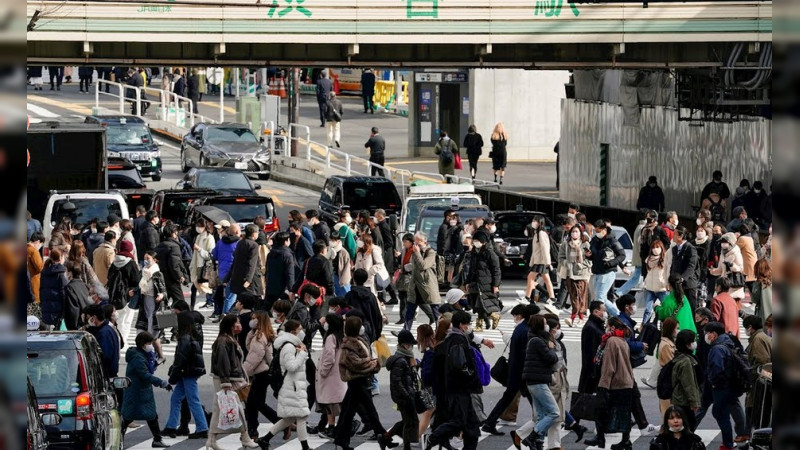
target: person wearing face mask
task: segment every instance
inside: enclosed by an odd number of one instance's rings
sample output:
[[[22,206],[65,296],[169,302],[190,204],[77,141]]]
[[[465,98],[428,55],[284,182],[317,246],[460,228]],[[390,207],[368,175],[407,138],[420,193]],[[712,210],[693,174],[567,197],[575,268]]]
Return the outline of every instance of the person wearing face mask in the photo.
[[[63,263],[64,256],[59,250],[55,249],[50,252],[49,259],[44,263],[41,275],[41,280],[39,292],[40,296],[41,322],[53,328],[58,329],[62,323],[64,317],[63,310],[65,298],[65,290],[69,282],[67,275],[67,270]]]
[[[679,406],[671,406],[664,414],[664,421],[658,436],[651,442],[649,450],[705,450],[706,446],[701,437],[695,434],[689,425],[691,420],[692,412]]]
[[[691,431],[696,430],[695,413],[701,405],[701,397],[702,369],[694,355],[697,349],[697,334],[690,330],[680,330],[675,340],[676,352],[672,361],[671,382],[672,388],[670,401],[671,405],[680,407],[687,413],[685,426]],[[666,407],[661,413],[665,413],[672,407]]]
[[[547,437],[546,448],[551,449],[562,448],[561,441],[561,428],[574,431],[578,434],[578,441],[580,441],[583,433],[587,430],[582,425],[576,424],[574,419],[567,410],[567,402],[570,387],[568,378],[567,361],[567,352],[566,345],[562,342],[563,334],[558,316],[554,315],[548,314],[547,319],[547,325],[550,330],[551,339],[555,344],[558,361],[553,366],[553,375],[552,380],[549,386],[558,407],[559,416],[556,422],[548,430]]]
[[[446,264],[446,282],[452,282],[455,270],[455,263],[459,256],[465,251],[462,244],[461,239],[463,228],[458,214],[453,213],[448,220],[447,227],[443,238],[441,241],[441,246],[437,248],[437,253],[444,255]]]
[[[178,314],[178,341],[175,353],[175,360],[169,372],[169,383],[175,386],[170,402],[170,411],[168,419],[162,434],[172,438],[176,438],[181,410],[181,404],[185,400],[194,418],[196,426],[195,432],[188,435],[189,439],[208,439],[208,425],[205,411],[199,397],[198,379],[206,373],[204,362],[203,350],[195,331],[193,317],[188,311]]]
[[[631,277],[616,291],[618,296],[625,295],[641,284],[643,280],[642,273],[642,268],[643,262],[640,253],[636,250],[641,244],[642,232],[646,224],[646,220],[648,213],[652,210],[646,209],[639,209],[639,221],[633,233],[633,247],[631,264],[633,265],[634,269],[632,273],[626,267],[622,271]]]
[[[595,235],[590,242],[590,253],[584,255],[592,259],[592,272],[594,275],[594,291],[596,300],[603,302],[612,317],[616,317],[619,312],[614,304],[608,298],[608,294],[615,281],[617,267],[623,265],[625,261],[625,252],[618,240],[613,235],[605,220],[600,219],[595,224]]]
[[[289,248],[294,255],[296,262],[295,273],[296,277],[302,277],[306,261],[310,259],[313,255],[312,242],[305,237],[302,230],[303,228],[301,224],[295,221],[289,228]]]
[[[762,206],[767,198],[767,194],[764,189],[762,181],[754,181],[752,190],[745,194],[743,200],[743,204],[748,213],[757,223],[762,224],[764,223],[763,209]],[[771,213],[770,215],[767,217],[771,217]]]
[[[371,379],[380,369],[380,364],[369,343],[361,332],[363,328],[362,320],[358,317],[350,316],[345,322],[344,328],[345,336],[341,344],[341,355],[338,363],[342,381],[347,382],[347,391],[344,398],[334,441],[334,445],[339,446],[346,450],[352,450],[350,443],[353,420],[357,410],[362,413],[362,419],[371,426],[372,430],[380,436],[386,433],[386,429],[381,425],[380,417],[374,405],[371,390]]]
[[[471,394],[482,392],[482,387],[476,371],[476,365],[469,336],[472,331],[470,314],[464,311],[456,311],[453,315],[450,328],[445,339],[437,348],[433,369],[442,379],[436,399],[444,399],[443,405],[437,405],[437,409],[441,408],[443,421],[430,435],[425,450],[429,450],[440,445],[449,447],[449,440],[462,433],[465,450],[476,450],[480,432],[480,422],[474,408]]]
[[[419,231],[414,236],[414,243],[411,247],[412,251],[411,258],[411,279],[409,283],[406,314],[407,331],[411,328],[419,304],[433,324],[438,318],[438,308],[441,303],[441,298],[439,294],[439,288],[436,273],[436,252],[428,244],[428,238],[426,233]],[[430,308],[430,315],[426,309],[426,306]]]
[[[759,367],[772,362],[772,339],[763,331],[763,322],[761,318],[754,315],[749,315],[743,321],[743,326],[748,337],[748,345],[746,349],[747,358],[752,369],[751,376],[754,386],[758,376],[758,371]],[[747,393],[745,401],[746,419],[746,430],[752,429],[754,400],[754,389],[750,389]]]
[[[673,238],[673,234],[679,223],[677,212],[673,211],[668,211],[666,214],[666,218],[665,222],[660,227],[665,231],[667,237],[670,242]]]
[[[485,323],[487,329],[491,318],[491,329],[496,329],[500,321],[499,286],[501,279],[501,268],[496,254],[490,247],[490,237],[484,232],[479,231],[475,236],[473,242],[475,249],[471,254],[468,263],[468,271],[465,277],[465,292],[469,295],[470,303],[478,315],[476,331],[482,331]]]
[[[40,286],[41,274],[44,265],[40,251],[45,240],[43,233],[40,231],[36,231],[32,235],[26,247],[27,270],[30,275],[31,285],[36,304],[40,302]]]
[[[661,240],[653,241],[649,256],[643,260],[643,267],[646,267],[646,275],[644,280],[645,298],[645,309],[642,321],[643,324],[648,323],[653,311],[654,303],[663,301],[668,294],[667,283],[673,256],[673,252],[667,250]]]
[[[407,298],[408,300],[409,289],[413,289],[412,280],[413,282],[412,273],[413,268],[411,261],[413,255],[414,237],[412,233],[407,233],[402,236],[401,243],[402,247],[399,253],[399,265],[396,278],[395,286],[398,292],[399,300],[399,319],[396,325],[405,324],[404,329],[410,331],[413,321],[406,322],[406,310],[408,306]],[[423,312],[431,307],[427,305],[422,305]],[[433,318],[432,310],[428,317]]]
[[[355,233],[353,231],[350,227],[353,221],[349,211],[344,210],[339,212],[338,216],[339,218],[339,222],[333,226],[333,231],[339,234],[343,246],[350,256],[350,260],[355,260],[356,256],[357,246]]]
[[[301,324],[294,320],[288,320],[275,341],[274,346],[279,352],[281,369],[284,373],[284,382],[278,394],[278,405],[277,414],[281,419],[273,425],[269,432],[257,442],[261,449],[269,449],[271,439],[278,433],[288,428],[294,424],[297,429],[298,438],[303,450],[309,450],[308,440],[307,421],[310,413],[307,395],[307,389],[309,385],[306,374],[306,362],[309,357],[309,352],[303,341],[305,337],[305,332]]]
[[[403,441],[403,450],[411,450],[411,444],[419,442],[419,418],[415,406],[415,393],[418,388],[417,383],[418,377],[415,372],[417,365],[417,360],[413,352],[414,346],[418,344],[411,332],[403,330],[397,335],[398,343],[396,352],[386,361],[386,367],[390,372],[391,399],[396,405],[401,414],[401,419],[382,435],[378,435],[378,444],[382,450],[386,449],[393,436],[401,436]]]
[[[746,436],[744,412],[739,399],[742,393],[737,387],[740,383],[735,379],[736,375],[734,353],[740,348],[726,331],[724,324],[717,322],[711,322],[705,326],[705,340],[710,346],[706,376],[708,383],[711,388],[713,403],[712,413],[722,434],[722,444],[719,450],[733,450],[736,442],[746,442]],[[733,417],[736,427],[737,437],[735,442],[730,418]]]
[[[571,299],[572,309],[570,318],[565,320],[566,324],[571,327],[580,325],[584,320],[588,295],[588,282],[591,276],[591,268],[592,262],[590,258],[586,256],[590,249],[590,244],[577,224],[570,229],[568,236],[560,246],[558,258],[558,264],[561,278],[565,280],[567,290]]]
[[[670,276],[677,276],[680,280],[692,311],[698,307],[698,288],[700,284],[697,276],[699,261],[698,252],[689,240],[689,233],[685,226],[678,226],[673,235],[673,239],[674,245],[669,251],[672,257],[672,261],[670,265]]]
[[[225,391],[235,391],[244,387],[247,383],[247,377],[243,367],[244,355],[235,335],[235,329],[240,317],[233,315],[227,315],[220,321],[218,338],[212,344],[211,365],[211,370],[214,392]],[[218,436],[240,432],[241,445],[245,448],[258,448],[259,446],[249,435],[246,421],[240,429],[224,430],[218,427],[220,411],[218,401],[212,401],[212,414],[208,436],[205,446],[210,449],[217,450],[221,448],[217,443]],[[240,417],[246,417],[244,405],[240,403],[239,408]]]
[[[273,343],[277,337],[273,329],[269,315],[265,311],[251,313],[248,323],[249,331],[246,336],[246,344],[247,354],[242,365],[244,370],[251,382],[251,388],[245,404],[245,411],[249,436],[255,440],[258,436],[258,417],[259,413],[263,415],[272,423],[276,423],[279,419],[277,413],[266,402],[267,389],[270,383],[268,370],[273,361]]]
[[[326,256],[331,261],[333,282],[333,295],[340,297],[344,296],[351,290],[351,261],[349,253],[343,247],[341,239],[338,233],[335,233],[330,236],[330,245]],[[401,316],[403,309],[401,304]],[[404,302],[401,295],[401,302]]]
[[[695,221],[696,226],[706,228],[709,235],[712,234],[712,230],[714,223],[712,220],[711,213],[708,209],[700,209],[697,213],[697,217]]]
[[[665,209],[665,199],[663,191],[657,183],[657,178],[654,176],[650,176],[647,183],[640,190],[636,208],[639,209],[645,208],[649,210],[654,210],[660,212]]]
[[[585,441],[585,445],[605,448],[605,434],[610,433],[622,433],[622,441],[612,447],[612,450],[632,450],[632,444],[630,438],[632,405],[634,396],[633,391],[634,382],[630,357],[630,351],[626,339],[630,337],[631,330],[617,318],[611,318],[608,322],[606,332],[603,336],[593,363],[600,367],[600,379],[598,385],[598,396],[602,401],[604,408],[600,418],[596,423],[597,435],[592,439]]]
[[[342,381],[338,362],[341,355],[341,345],[343,338],[344,318],[338,314],[331,312],[325,318],[323,340],[323,348],[318,361],[315,378],[317,400],[322,413],[320,426],[318,427],[320,435],[330,438],[335,438],[336,418],[340,413],[341,407],[347,388],[346,383]]]
[[[120,345],[119,337],[107,319],[105,313],[101,305],[91,305],[84,308],[83,313],[87,325],[86,331],[93,335],[97,341],[101,350],[101,362],[105,373],[107,377],[112,378],[117,376],[119,369]]]
[[[657,350],[658,360],[658,366],[662,369],[674,358],[676,350],[676,345],[675,341],[679,330],[678,321],[673,317],[668,317],[663,321],[662,328],[662,336]],[[659,399],[659,405],[662,413],[671,405],[670,399]],[[652,386],[657,386],[657,376],[656,381]]]
[[[670,240],[662,227],[658,226],[658,213],[655,211],[648,211],[645,216],[645,223],[642,229],[640,238],[638,244],[639,255],[642,261],[642,278],[646,277],[647,273],[647,266],[645,262],[650,255],[653,244],[657,240],[662,242],[664,248],[669,248],[670,244]]]
[[[203,276],[203,271],[207,262],[211,260],[212,252],[215,248],[216,242],[213,232],[213,223],[209,222],[207,223],[205,219],[201,218],[196,221],[195,226],[196,237],[194,241],[192,259],[190,265],[190,279],[198,292],[205,294],[206,298],[206,307],[213,304],[212,290],[210,289],[208,284],[209,280],[205,280]]]
[[[532,236],[530,236],[529,248],[531,249],[531,256],[529,262],[529,272],[527,276],[526,295],[525,300],[529,302],[535,285],[537,282],[540,274],[546,287],[548,297],[546,301],[549,305],[554,303],[555,297],[552,282],[549,276],[551,265],[555,262],[551,260],[550,237],[545,230],[545,221],[543,216],[535,216],[531,224]]]
[[[166,297],[166,286],[163,275],[160,271],[155,252],[151,250],[144,254],[142,276],[138,285],[142,296],[139,305],[138,314],[135,327],[138,331],[146,331],[155,336],[159,335],[160,329],[155,318],[155,312],[159,309]],[[160,361],[165,361],[160,342],[156,339],[155,345]]]
[[[601,343],[602,337],[605,333],[605,325],[608,315],[605,305],[599,301],[592,301],[589,306],[589,316],[587,321],[581,331],[581,357],[582,363],[579,381],[578,392],[583,393],[591,394],[595,393],[599,379],[594,366],[594,358]]]
[[[738,302],[745,297],[744,287],[745,277],[743,273],[744,267],[744,259],[740,248],[736,244],[736,234],[729,232],[722,235],[720,239],[721,256],[716,267],[710,270],[711,274],[721,278],[726,278],[729,282],[730,288],[734,288],[730,292],[730,296],[734,298]]]
[[[137,335],[134,346],[127,350],[125,358],[127,364],[126,371],[126,376],[130,381],[130,385],[124,392],[124,399],[121,409],[123,434],[134,420],[145,420],[153,436],[152,448],[166,448],[170,446],[162,442],[162,434],[159,426],[156,405],[153,390],[153,385],[172,392],[172,387],[169,382],[154,375],[155,367],[149,361],[149,354],[154,353],[153,342],[155,338],[147,332],[142,332]]]
[[[731,195],[728,185],[722,181],[723,175],[720,170],[715,170],[712,175],[712,181],[707,184],[701,193],[702,208],[709,209],[710,204],[715,203],[721,203],[724,211],[726,201]]]
[[[697,297],[697,306],[702,307],[705,303],[708,297],[707,283],[709,270],[707,262],[711,251],[712,240],[709,232],[709,228],[701,225],[696,228],[694,240],[692,242],[696,250],[698,260],[696,274],[698,280]]]
[[[373,244],[373,239],[369,233],[363,233],[357,243],[358,249],[355,260],[354,269],[364,269],[368,274],[368,278],[364,285],[369,288],[376,297],[378,294],[376,284],[376,275],[383,273],[383,276],[388,276],[383,259],[383,250],[377,245]]]

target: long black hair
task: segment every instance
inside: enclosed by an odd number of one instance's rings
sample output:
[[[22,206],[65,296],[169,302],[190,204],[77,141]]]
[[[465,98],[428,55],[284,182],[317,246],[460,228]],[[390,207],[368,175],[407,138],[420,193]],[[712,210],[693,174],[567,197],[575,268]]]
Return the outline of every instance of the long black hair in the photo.
[[[540,241],[540,231],[545,231],[546,233],[546,220],[544,216],[540,215],[535,215],[533,219],[533,220],[537,222],[539,226],[538,228],[533,230],[534,238],[536,239],[536,243]]]
[[[178,329],[177,334],[178,338],[182,337],[186,335],[190,336],[196,339],[198,338],[196,331],[194,320],[193,316],[190,311],[183,311],[177,315],[177,319]]]
[[[684,290],[682,278],[679,274],[673,273],[668,278],[668,283],[671,287],[676,300],[676,304],[677,306],[676,311],[681,309],[684,303],[685,292]]]
[[[219,330],[219,336],[226,335],[233,337],[234,334],[233,331],[235,324],[238,320],[238,316],[234,315],[227,315],[220,321]]]
[[[323,341],[327,339],[329,336],[333,335],[335,339],[336,344],[337,348],[341,343],[343,339],[344,329],[344,319],[338,314],[332,313],[328,313],[325,318],[328,329],[325,333]]]
[[[674,415],[680,416],[683,422],[684,430],[681,432],[689,435],[694,434],[690,429],[690,423],[688,419],[687,411],[679,406],[669,406],[665,412],[660,432],[662,434],[667,434],[671,433],[669,429],[669,419]]]

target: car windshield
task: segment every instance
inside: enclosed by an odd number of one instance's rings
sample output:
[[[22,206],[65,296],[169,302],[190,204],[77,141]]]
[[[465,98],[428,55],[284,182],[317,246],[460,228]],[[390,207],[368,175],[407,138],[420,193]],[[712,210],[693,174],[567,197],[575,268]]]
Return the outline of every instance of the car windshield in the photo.
[[[406,204],[406,210],[407,214],[406,221],[407,227],[409,232],[415,232],[417,219],[422,208],[426,206],[446,206],[450,205],[450,197],[437,197],[433,198],[409,199]],[[480,205],[480,199],[475,197],[460,197],[460,205]]]
[[[632,250],[633,246],[629,234],[624,230],[620,229],[612,228],[612,232],[614,237],[618,240],[622,247],[627,250]]]
[[[217,207],[229,213],[236,223],[252,223],[258,215],[266,218],[270,218],[274,216],[274,209],[272,203],[235,203],[237,202],[229,203],[214,203],[213,206]]]
[[[209,127],[207,133],[209,142],[233,142],[258,143],[258,140],[249,128],[224,127]]]
[[[531,222],[533,218],[533,215],[513,214],[508,214],[497,218],[497,236],[504,238],[526,238],[525,233],[527,227]]]
[[[169,198],[164,201],[161,210],[161,217],[164,219],[168,219],[180,224],[185,224],[186,220],[186,213],[194,199],[182,198]]]
[[[245,174],[234,171],[212,172],[198,174],[198,184],[195,188],[219,190],[241,190],[252,191],[253,189]]]
[[[420,227],[419,231],[425,232],[428,237],[428,244],[435,250],[437,250],[437,241],[436,243],[439,227],[443,221],[443,211],[436,209],[436,215],[425,215],[419,219]],[[490,211],[482,209],[459,210],[459,215],[463,224],[467,219],[486,218],[490,215]]]
[[[115,189],[133,189],[142,187],[144,183],[139,171],[135,167],[128,169],[110,169],[108,175],[110,188]]]
[[[127,124],[109,123],[107,127],[106,135],[107,145],[136,145],[151,144],[152,138],[149,128],[142,124]]]
[[[74,204],[77,209],[70,211],[65,211],[63,208],[64,204],[68,202],[66,198],[55,201],[51,217],[51,221],[54,227],[65,216],[69,217],[73,223],[83,226],[89,223],[95,218],[103,220],[112,214],[122,217],[122,210],[120,202],[115,199],[70,199],[70,202]]]
[[[28,351],[27,374],[35,389],[38,398],[45,397],[61,396],[74,397],[81,389],[78,355],[76,351],[52,350],[37,352]]]
[[[394,185],[390,183],[344,183],[344,201],[351,211],[356,212],[362,210],[374,211],[380,209],[397,210],[400,200]]]

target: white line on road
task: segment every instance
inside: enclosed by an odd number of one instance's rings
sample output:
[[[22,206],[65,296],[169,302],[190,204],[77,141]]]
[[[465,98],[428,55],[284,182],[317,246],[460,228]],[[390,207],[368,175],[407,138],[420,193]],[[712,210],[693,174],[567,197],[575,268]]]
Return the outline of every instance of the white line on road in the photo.
[[[27,103],[27,110],[34,115],[45,118],[56,118],[61,116],[52,112],[42,107],[29,103]]]

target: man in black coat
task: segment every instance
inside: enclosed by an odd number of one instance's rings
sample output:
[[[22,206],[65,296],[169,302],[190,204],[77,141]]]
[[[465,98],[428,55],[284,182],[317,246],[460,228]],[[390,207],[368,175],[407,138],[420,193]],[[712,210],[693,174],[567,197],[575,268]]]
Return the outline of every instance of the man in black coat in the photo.
[[[384,138],[380,134],[378,127],[372,127],[370,137],[365,144],[365,148],[369,149],[369,161],[377,165],[383,166],[385,163],[385,152],[386,144]],[[384,170],[371,165],[370,176],[385,176]]]
[[[153,209],[145,213],[144,219],[139,233],[139,237],[137,241],[137,253],[142,258],[147,251],[155,250],[159,243],[159,239],[158,230],[155,228],[159,221],[158,214]]]
[[[312,246],[314,256],[308,260],[307,268],[305,272],[305,279],[325,289],[325,296],[333,295],[334,286],[333,283],[333,269],[331,261],[327,256],[327,246],[323,240],[316,240]],[[299,278],[295,281],[295,285],[292,290],[295,292],[299,291],[300,286],[303,282],[303,278]]]
[[[320,239],[324,241],[327,246],[330,241],[330,237],[331,231],[329,227],[326,223],[319,220],[319,214],[317,210],[309,210],[305,213],[308,221],[308,225],[311,229],[314,235],[315,239]]]
[[[272,309],[272,305],[278,300],[283,299],[294,300],[294,295],[290,290],[295,286],[295,258],[291,251],[287,246],[289,238],[288,233],[282,232],[277,234],[273,238],[273,246],[267,257],[266,266],[266,288],[265,307],[268,311]]]
[[[321,124],[320,127],[325,127],[326,120],[325,113],[325,106],[330,98],[330,94],[333,90],[333,85],[329,77],[329,73],[327,69],[321,71],[320,77],[317,81],[316,88],[316,95],[318,103]]]
[[[683,281],[683,290],[691,306],[693,311],[697,309],[697,288],[700,287],[700,281],[697,277],[698,265],[700,264],[696,249],[689,240],[689,231],[683,226],[678,226],[672,236],[675,246],[671,248],[672,254],[672,266],[670,270],[671,274],[679,276]]]
[[[162,235],[163,241],[156,246],[155,250],[161,271],[164,275],[167,293],[169,297],[173,302],[183,300],[183,294],[182,285],[189,277],[184,264],[181,258],[181,249],[178,240],[178,228],[173,223],[164,228]]]
[[[83,273],[81,264],[68,264],[67,267],[71,274],[71,279],[65,288],[64,293],[64,319],[65,325],[68,330],[77,330],[84,324],[81,316],[83,309],[93,304],[88,286],[80,279]]]
[[[374,114],[374,99],[373,99],[375,91],[376,77],[371,68],[367,68],[362,71],[361,82],[361,93],[364,105],[364,113],[370,112],[370,113]]]
[[[383,332],[383,319],[378,304],[377,300],[370,289],[364,285],[368,278],[368,274],[366,270],[362,269],[356,269],[353,275],[353,282],[354,284],[345,297],[347,304],[354,310],[360,311],[363,316],[363,320],[368,339],[371,343],[376,341]]]
[[[390,276],[394,274],[395,270],[395,237],[388,220],[384,209],[377,209],[374,214],[375,219],[377,223],[378,229],[382,238],[382,243],[384,264]],[[387,305],[399,304],[399,294],[394,284],[390,283],[384,291],[389,293],[391,300],[390,302],[383,302]],[[380,300],[384,301],[383,292],[380,292]]]
[[[583,393],[591,394],[596,391],[599,381],[599,372],[594,362],[597,351],[602,341],[602,337],[605,333],[605,323],[607,319],[607,315],[606,308],[603,302],[593,301],[590,305],[590,314],[587,321],[582,330],[581,335],[581,359],[582,363],[579,381],[578,392]]]
[[[491,247],[488,234],[482,231],[475,233],[473,241],[474,251],[468,253],[468,271],[465,280],[470,303],[478,315],[477,324],[478,332],[482,329],[481,320],[485,321],[488,329],[489,317],[499,313],[498,306],[493,303],[498,302],[499,287],[501,280],[501,269],[498,257]]]
[[[191,74],[188,78],[186,84],[188,97],[192,102],[193,111],[196,115],[198,112],[198,103],[200,98],[199,87],[199,79],[198,72],[196,68],[191,70]]]
[[[665,201],[664,194],[661,188],[657,183],[657,178],[654,176],[650,176],[647,184],[640,189],[639,195],[636,208],[640,210],[644,208],[660,212],[665,209]]]
[[[259,232],[257,225],[250,224],[245,227],[244,234],[244,238],[238,244],[233,257],[233,264],[229,273],[228,280],[231,292],[240,296],[248,296],[257,298],[262,290],[260,280],[258,274],[259,260],[257,238],[258,240]]]

